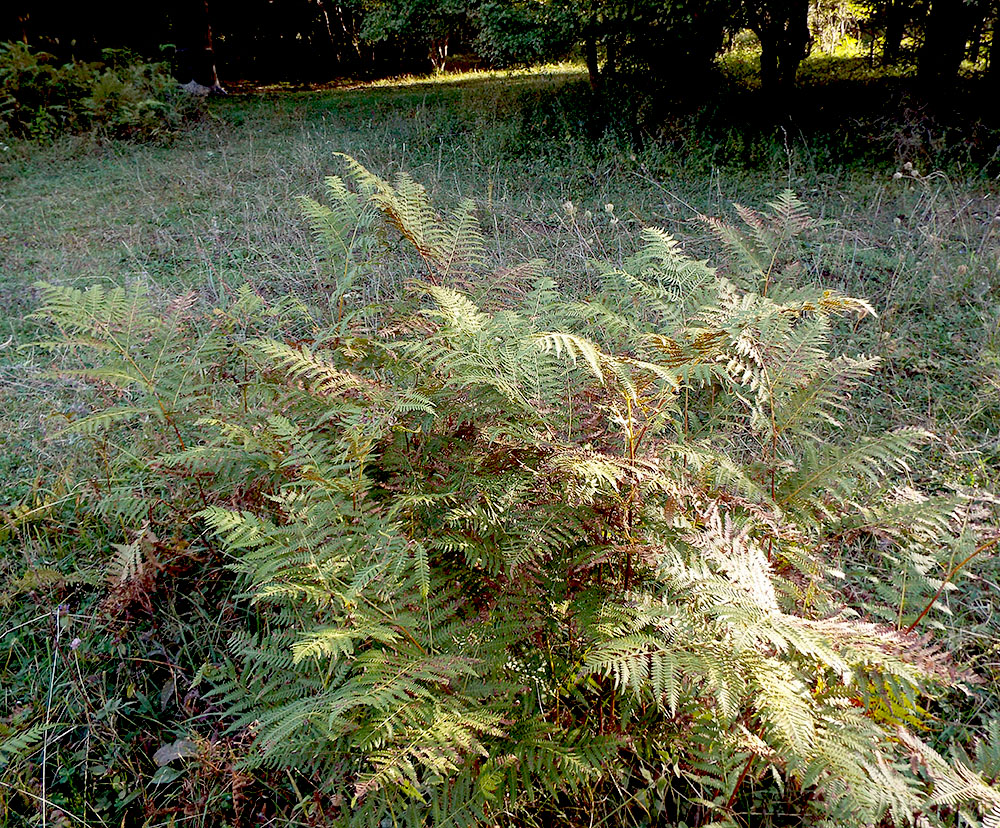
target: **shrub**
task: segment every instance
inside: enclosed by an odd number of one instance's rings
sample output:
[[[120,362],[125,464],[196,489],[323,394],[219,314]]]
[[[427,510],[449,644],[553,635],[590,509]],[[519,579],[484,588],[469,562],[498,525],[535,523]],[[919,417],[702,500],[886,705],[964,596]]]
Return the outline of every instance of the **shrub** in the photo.
[[[742,210],[747,229],[711,224],[727,252],[721,270],[687,257],[663,231],[647,228],[625,262],[596,262],[605,289],[583,302],[565,298],[540,260],[490,266],[470,201],[442,220],[420,187],[404,174],[392,186],[351,161],[349,178],[328,178],[329,204],[305,203],[327,257],[327,300],[314,308],[294,298],[270,299],[243,287],[224,307],[203,313],[193,295],[165,303],[137,290],[43,286],[43,315],[62,333],[54,345],[78,347],[95,393],[107,402],[65,430],[102,460],[91,487],[96,509],[133,529],[113,564],[115,600],[134,600],[146,571],[176,545],[224,557],[252,602],[234,624],[230,660],[209,670],[232,731],[253,736],[243,767],[288,767],[314,783],[337,824],[396,825],[587,823],[745,824],[747,815],[780,808],[813,825],[907,824],[925,804],[920,762],[944,779],[949,766],[910,732],[928,726],[927,697],[962,677],[926,640],[904,630],[935,586],[926,575],[965,540],[948,532],[955,502],[922,498],[890,482],[927,435],[911,428],[880,435],[842,434],[850,389],[871,374],[875,360],[829,353],[834,319],[872,314],[866,301],[793,282],[813,223],[800,202],[786,192],[766,214]],[[846,558],[891,558],[897,626],[877,625],[844,599],[839,581]],[[375,305],[366,299],[368,279],[398,276],[396,301]],[[955,806],[966,794],[956,782],[943,805]]]
[[[108,64],[73,62],[57,67],[51,54],[32,51],[25,43],[0,43],[0,125],[15,137],[35,140],[51,138],[59,134],[89,131],[115,138],[145,139],[159,137],[177,129],[197,112],[198,103],[183,93],[170,75],[166,64],[144,63],[133,56],[123,61],[120,53],[108,50]]]

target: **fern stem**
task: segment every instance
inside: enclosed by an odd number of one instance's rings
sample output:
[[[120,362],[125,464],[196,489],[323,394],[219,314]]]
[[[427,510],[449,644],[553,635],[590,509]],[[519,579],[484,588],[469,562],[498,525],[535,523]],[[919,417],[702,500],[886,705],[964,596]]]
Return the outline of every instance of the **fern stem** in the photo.
[[[630,488],[625,515],[628,546],[626,553],[626,562],[623,580],[623,588],[626,593],[630,590],[633,571],[633,550],[634,506],[636,498],[637,486],[634,480]],[[634,466],[638,438],[635,431],[635,413],[633,409],[632,396],[625,394],[625,399],[627,412],[626,433],[626,450],[630,464]]]
[[[781,248],[781,240],[779,240],[778,244],[775,245],[767,271],[765,275],[765,279],[762,291],[762,296],[767,297],[773,270],[776,263],[779,252]]]
[[[403,634],[406,639],[423,655],[427,656],[427,651],[408,630],[387,612],[362,596],[359,596],[367,606],[383,616],[393,627]]]
[[[951,569],[939,588],[918,616],[906,629],[905,633],[911,633],[933,606],[953,577],[965,566],[981,553],[995,547],[1000,541],[1000,534],[982,543],[964,559]]]
[[[744,781],[755,759],[755,755],[751,754],[743,768],[726,803],[724,810],[728,812],[733,806]]]
[[[764,365],[762,370],[768,389],[768,403],[771,426],[770,441],[770,468],[769,473],[770,481],[770,495],[772,503],[776,501],[776,477],[778,428],[776,422],[774,399],[774,388],[770,373]],[[769,535],[767,549],[767,561],[771,564],[773,555],[773,537]]]
[[[42,747],[41,770],[41,795],[40,799],[41,813],[41,825],[47,825],[47,808],[49,801],[46,796],[47,788],[48,747],[50,740],[48,735],[53,698],[54,682],[59,651],[59,641],[61,629],[60,620],[60,606],[55,613],[55,634],[52,652],[52,661],[45,713],[45,734]]]
[[[684,394],[684,438],[687,439],[690,430],[689,421],[689,385],[685,383]]]

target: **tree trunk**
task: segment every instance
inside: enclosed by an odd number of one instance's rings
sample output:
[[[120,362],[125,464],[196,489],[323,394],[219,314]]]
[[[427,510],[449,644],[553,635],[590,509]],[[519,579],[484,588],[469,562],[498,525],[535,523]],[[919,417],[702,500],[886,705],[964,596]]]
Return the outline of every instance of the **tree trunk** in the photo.
[[[761,44],[761,84],[764,91],[769,93],[775,90],[779,85],[779,75],[777,43],[772,39],[762,34],[758,34]]]
[[[798,66],[807,54],[811,40],[808,24],[809,0],[765,0],[757,8],[750,21],[751,28],[757,35],[761,44],[761,84],[766,93],[771,93],[794,86]]]
[[[911,10],[909,0],[888,0],[886,7],[886,19],[885,42],[882,58],[883,65],[891,65],[898,61],[900,57],[903,37],[905,33],[906,26],[910,19]]]
[[[601,78],[598,60],[596,37],[592,31],[588,31],[585,35],[585,57],[591,88],[595,91],[600,91],[601,87]]]
[[[1000,13],[994,19],[992,27],[990,48],[988,56],[988,68],[987,77],[990,87],[998,94],[1000,94]]]
[[[925,27],[925,40],[918,63],[918,80],[931,92],[944,90],[952,85],[956,79],[962,60],[965,55],[967,41],[973,20],[964,0],[933,0]]]
[[[178,41],[177,57],[178,63],[177,77],[187,89],[196,94],[226,94],[218,79],[216,68],[208,4],[208,0],[183,0],[178,6],[179,16],[177,21]]]
[[[783,88],[789,89],[794,86],[798,67],[808,54],[811,42],[811,36],[808,24],[809,0],[797,0],[787,4],[787,14],[779,57],[779,82]]]
[[[429,55],[433,70],[436,74],[444,71],[447,61],[448,53],[449,35],[444,35],[443,37],[433,38],[429,50]]]
[[[353,51],[353,57],[357,59],[357,63],[359,66],[364,63],[364,58],[362,54],[356,23],[353,18],[350,25],[345,17],[343,4],[339,3],[335,5],[335,9],[345,40],[351,47]]]

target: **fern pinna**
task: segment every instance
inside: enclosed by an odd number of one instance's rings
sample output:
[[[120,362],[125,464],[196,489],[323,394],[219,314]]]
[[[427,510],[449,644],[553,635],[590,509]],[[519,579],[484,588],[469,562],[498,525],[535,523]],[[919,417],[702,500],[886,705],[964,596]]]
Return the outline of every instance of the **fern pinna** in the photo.
[[[604,288],[587,297],[566,297],[540,262],[497,270],[486,253],[470,202],[442,220],[419,185],[403,174],[391,185],[349,159],[349,178],[328,178],[328,205],[309,200],[306,211],[328,255],[325,309],[271,303],[247,290],[184,337],[193,310],[165,317],[142,309],[145,333],[122,344],[123,296],[46,288],[44,313],[79,344],[112,342],[113,359],[84,373],[127,390],[124,402],[72,427],[108,441],[130,422],[130,451],[107,452],[116,466],[97,495],[129,520],[209,527],[254,605],[218,674],[216,696],[232,728],[252,731],[255,741],[246,765],[294,768],[330,796],[338,824],[447,826],[570,822],[597,817],[606,824],[739,825],[770,801],[808,824],[908,824],[924,805],[923,780],[911,770],[915,729],[926,726],[925,697],[957,678],[946,657],[902,628],[921,606],[883,603],[882,619],[865,618],[841,596],[836,580],[857,548],[905,560],[924,554],[926,576],[948,543],[952,502],[922,499],[886,485],[928,435],[914,429],[837,439],[851,389],[871,374],[876,360],[829,354],[834,320],[873,313],[865,301],[793,283],[794,267],[812,225],[802,204],[786,193],[765,214],[741,211],[748,230],[712,223],[728,253],[723,270],[689,257],[662,230],[643,230],[632,257],[596,264]],[[392,301],[374,305],[363,281],[374,268],[395,278]]]

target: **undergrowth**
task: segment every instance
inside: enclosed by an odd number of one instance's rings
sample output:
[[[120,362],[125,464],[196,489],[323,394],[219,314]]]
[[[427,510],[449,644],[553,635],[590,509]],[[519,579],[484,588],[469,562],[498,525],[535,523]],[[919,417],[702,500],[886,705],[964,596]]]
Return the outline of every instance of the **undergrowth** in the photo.
[[[987,689],[975,740],[942,738],[941,710],[957,687],[975,694],[977,677],[934,640],[950,589],[965,586],[993,547],[988,499],[960,492],[919,490],[907,473],[931,434],[917,427],[860,429],[852,397],[870,382],[879,358],[838,352],[844,324],[873,325],[870,303],[803,277],[824,236],[803,203],[785,191],[763,213],[738,207],[736,221],[702,220],[713,263],[690,257],[668,233],[649,226],[622,240],[622,254],[592,255],[572,294],[559,288],[550,264],[528,252],[491,248],[467,199],[442,219],[415,180],[403,173],[391,184],[347,158],[348,175],[327,179],[324,199],[303,202],[324,256],[313,292],[278,296],[241,284],[208,307],[195,292],[39,285],[47,348],[79,385],[87,409],[70,413],[56,440],[89,471],[86,484],[10,517],[8,533],[27,539],[25,564],[7,578],[7,604],[31,607],[22,595],[62,596],[58,610],[15,621],[0,640],[21,689],[0,730],[4,807],[12,812],[217,823],[282,818],[343,825],[763,825],[997,824],[995,697]],[[84,522],[97,554],[91,567],[31,563],[31,549],[58,536],[70,517]],[[142,688],[95,669],[145,643],[150,664]],[[96,759],[102,727],[134,728],[140,749]],[[32,625],[46,629],[47,659],[16,635]]]
[[[31,50],[24,42],[0,43],[0,139],[50,140],[62,134],[88,132],[103,137],[138,140],[161,139],[174,133],[200,111],[199,103],[181,90],[171,75],[167,64],[149,63],[121,50],[105,50],[103,62],[72,62],[59,66],[51,54]]]

